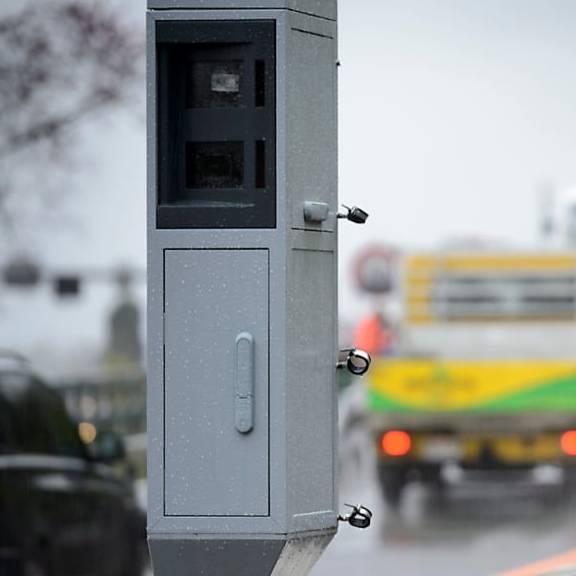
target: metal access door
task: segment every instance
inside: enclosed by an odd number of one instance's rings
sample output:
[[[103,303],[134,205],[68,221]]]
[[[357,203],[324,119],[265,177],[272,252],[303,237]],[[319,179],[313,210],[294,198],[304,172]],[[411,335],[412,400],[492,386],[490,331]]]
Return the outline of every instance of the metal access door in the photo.
[[[164,416],[165,448],[164,490],[165,516],[269,516],[269,422],[268,409],[269,387],[269,254],[267,250],[242,250],[165,250],[165,295],[164,327],[165,335],[165,412]]]

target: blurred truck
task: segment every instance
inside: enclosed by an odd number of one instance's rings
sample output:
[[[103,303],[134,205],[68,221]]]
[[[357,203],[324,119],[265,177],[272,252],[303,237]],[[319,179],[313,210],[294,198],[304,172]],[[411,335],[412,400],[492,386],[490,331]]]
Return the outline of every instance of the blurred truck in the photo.
[[[394,354],[377,356],[367,377],[369,422],[377,446],[379,478],[385,500],[390,507],[398,505],[404,487],[413,477],[430,483],[441,491],[459,480],[500,476],[524,482],[544,481],[570,487],[576,483],[576,252],[501,252],[495,251],[446,252],[409,254],[399,257],[397,290],[402,301],[402,318],[398,325]]]

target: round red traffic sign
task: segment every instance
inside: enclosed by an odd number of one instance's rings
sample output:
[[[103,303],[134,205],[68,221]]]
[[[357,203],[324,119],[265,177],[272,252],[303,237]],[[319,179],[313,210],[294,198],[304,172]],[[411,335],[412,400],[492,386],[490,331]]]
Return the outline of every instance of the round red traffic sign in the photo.
[[[374,245],[366,248],[361,251],[356,258],[354,264],[354,276],[359,289],[366,292],[377,294],[383,294],[390,293],[394,288],[395,271],[398,254],[396,250],[390,247],[379,245]]]

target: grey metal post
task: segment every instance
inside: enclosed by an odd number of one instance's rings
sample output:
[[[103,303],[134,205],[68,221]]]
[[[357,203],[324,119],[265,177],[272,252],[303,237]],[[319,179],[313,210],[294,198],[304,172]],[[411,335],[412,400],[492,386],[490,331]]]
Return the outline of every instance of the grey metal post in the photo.
[[[148,0],[148,215],[149,285],[148,312],[148,534],[155,576],[245,576],[306,574],[336,533],[338,517],[336,480],[337,246],[337,0]]]

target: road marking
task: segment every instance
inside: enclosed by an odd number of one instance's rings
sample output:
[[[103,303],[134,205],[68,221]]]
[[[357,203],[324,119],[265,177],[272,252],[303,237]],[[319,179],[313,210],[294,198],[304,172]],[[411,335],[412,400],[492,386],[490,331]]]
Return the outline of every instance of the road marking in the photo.
[[[564,554],[537,563],[504,573],[499,573],[497,576],[560,576],[576,576],[576,549]]]

